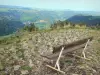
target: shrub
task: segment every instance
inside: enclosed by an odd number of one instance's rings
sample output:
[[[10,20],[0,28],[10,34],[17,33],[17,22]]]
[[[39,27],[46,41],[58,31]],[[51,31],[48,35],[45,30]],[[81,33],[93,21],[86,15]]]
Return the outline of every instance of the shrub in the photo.
[[[29,25],[24,26],[23,30],[29,31],[29,32],[33,31],[37,31],[39,29],[34,25],[36,24],[32,23]]]

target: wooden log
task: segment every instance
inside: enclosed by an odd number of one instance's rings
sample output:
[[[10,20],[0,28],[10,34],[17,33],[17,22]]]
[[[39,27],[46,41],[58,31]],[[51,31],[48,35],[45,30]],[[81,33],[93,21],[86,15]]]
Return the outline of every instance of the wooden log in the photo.
[[[57,69],[56,68],[49,65],[45,65],[48,67],[54,70],[63,74],[65,74],[65,72]]]
[[[48,58],[48,59],[56,59],[58,56],[60,52],[59,48],[60,49],[60,47],[63,47],[64,46],[65,47],[64,49],[66,50],[63,51],[64,54],[64,56],[66,53],[71,52],[76,50],[80,50],[80,49],[85,47],[85,45],[88,39],[90,39],[90,41],[93,39],[93,37],[90,37],[79,41],[74,42],[74,44],[72,43],[67,45],[62,45],[62,46],[57,47],[55,49],[58,49],[58,51],[54,52],[54,54],[50,54],[50,55],[41,55],[42,57]],[[80,44],[78,44],[79,42]],[[67,50],[67,51],[66,51]]]
[[[74,57],[72,52],[69,52],[61,56],[61,59],[65,57]],[[43,57],[48,59],[50,58],[46,57],[51,55],[40,55]],[[49,60],[55,61],[58,59],[56,57]],[[84,47],[80,48],[76,50],[83,50]]]
[[[51,55],[40,55],[43,57],[51,60],[56,61],[57,59],[57,57],[52,58],[50,59],[49,56],[54,54],[49,54]],[[72,57],[74,56],[68,53],[72,53],[73,51],[72,51],[70,52],[69,52],[61,56],[61,60],[63,57],[70,56],[68,57]],[[84,46],[79,48],[80,49],[75,49],[74,52],[76,50],[83,50],[83,49],[85,45]],[[89,47],[89,44],[88,45]],[[65,52],[65,51],[64,50],[64,52]]]
[[[85,43],[89,40],[87,39],[90,39],[90,42],[93,38],[94,37],[90,37],[77,41],[71,43],[66,45],[62,45],[58,47],[54,47],[53,49],[53,53],[61,52],[60,51],[63,46],[64,48],[65,46],[65,49],[71,48]]]
[[[83,45],[76,46],[72,48],[66,49],[63,51],[62,55],[66,55],[66,53],[71,52],[76,50],[80,50],[81,48],[85,47],[85,44],[81,44]],[[57,52],[57,53],[46,56],[41,55],[44,57],[48,58],[49,59],[53,59],[58,57],[60,52]]]

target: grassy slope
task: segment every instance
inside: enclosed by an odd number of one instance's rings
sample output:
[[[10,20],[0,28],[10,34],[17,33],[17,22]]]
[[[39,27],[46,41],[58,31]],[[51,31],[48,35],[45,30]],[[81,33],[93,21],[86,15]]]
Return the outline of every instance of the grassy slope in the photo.
[[[28,70],[26,71],[31,72],[29,71],[33,72],[36,71],[38,73],[40,72],[41,74],[44,73],[45,73],[45,71],[41,71],[42,69],[38,67],[43,66],[41,65],[43,58],[39,56],[41,55],[39,54],[44,53],[50,53],[52,49],[52,46],[58,46],[64,43],[66,44],[67,43],[84,38],[88,36],[93,36],[94,38],[93,43],[92,41],[91,45],[86,52],[86,56],[92,60],[90,61],[77,60],[78,64],[76,64],[76,69],[70,68],[74,70],[72,71],[71,72],[69,67],[69,71],[68,69],[67,73],[72,74],[72,73],[83,74],[83,72],[79,72],[79,70],[81,71],[85,71],[87,75],[89,75],[95,73],[99,71],[99,69],[96,69],[100,67],[99,63],[100,63],[100,31],[96,30],[84,29],[57,29],[59,30],[36,32],[25,32],[16,34],[19,36],[10,36],[2,38],[0,38],[0,74],[4,75],[6,71],[9,74],[13,74],[13,71],[16,72],[17,75],[19,71],[20,72]],[[18,72],[14,69],[16,66],[20,66],[20,68],[18,68]],[[9,68],[9,71],[5,70],[7,69],[4,70],[4,68]],[[73,64],[74,64],[73,66],[75,66],[75,64],[76,63],[72,63]],[[29,63],[32,61],[32,64]],[[63,69],[63,70],[67,71],[64,69]],[[41,75],[39,74],[37,74],[37,75]],[[36,62],[38,61],[39,63]],[[68,63],[67,65],[68,68]],[[12,71],[11,69],[12,67]],[[50,74],[52,75],[52,73]],[[53,74],[55,74],[54,72]],[[69,63],[70,64],[71,62]],[[90,70],[92,71],[89,71]]]

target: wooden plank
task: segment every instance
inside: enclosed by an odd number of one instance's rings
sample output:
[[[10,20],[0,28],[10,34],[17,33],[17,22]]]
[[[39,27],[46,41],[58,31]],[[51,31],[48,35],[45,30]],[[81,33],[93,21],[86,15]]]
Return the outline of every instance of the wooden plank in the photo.
[[[76,41],[66,45],[62,45],[58,47],[54,47],[53,49],[53,53],[61,52],[60,51],[63,46],[65,49],[66,49],[74,47],[85,43],[89,40],[87,39],[90,39],[90,42],[93,38],[94,37],[90,37],[80,40]]]
[[[66,49],[63,51],[62,55],[66,55],[66,53],[71,52],[76,50],[80,50],[81,48],[85,47],[85,44],[81,44],[83,45],[79,45],[72,48]],[[58,57],[60,52],[57,52],[57,53],[46,56],[41,55],[44,57],[45,57],[49,59],[53,59]]]
[[[48,67],[54,70],[63,74],[65,74],[65,72],[57,69],[56,68],[49,65],[45,65]]]

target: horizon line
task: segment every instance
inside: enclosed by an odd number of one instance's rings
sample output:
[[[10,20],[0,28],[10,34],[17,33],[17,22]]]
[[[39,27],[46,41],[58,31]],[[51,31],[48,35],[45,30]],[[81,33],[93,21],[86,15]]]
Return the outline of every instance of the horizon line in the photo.
[[[1,6],[10,6],[14,7],[25,8],[35,9],[39,10],[37,9],[42,10],[55,11],[82,11],[91,12],[89,11],[96,12],[100,12],[100,11],[88,10],[79,10],[67,9],[51,9],[47,8],[49,9],[45,8],[41,8],[28,6],[15,5],[8,5],[4,4],[6,5],[0,5]]]

